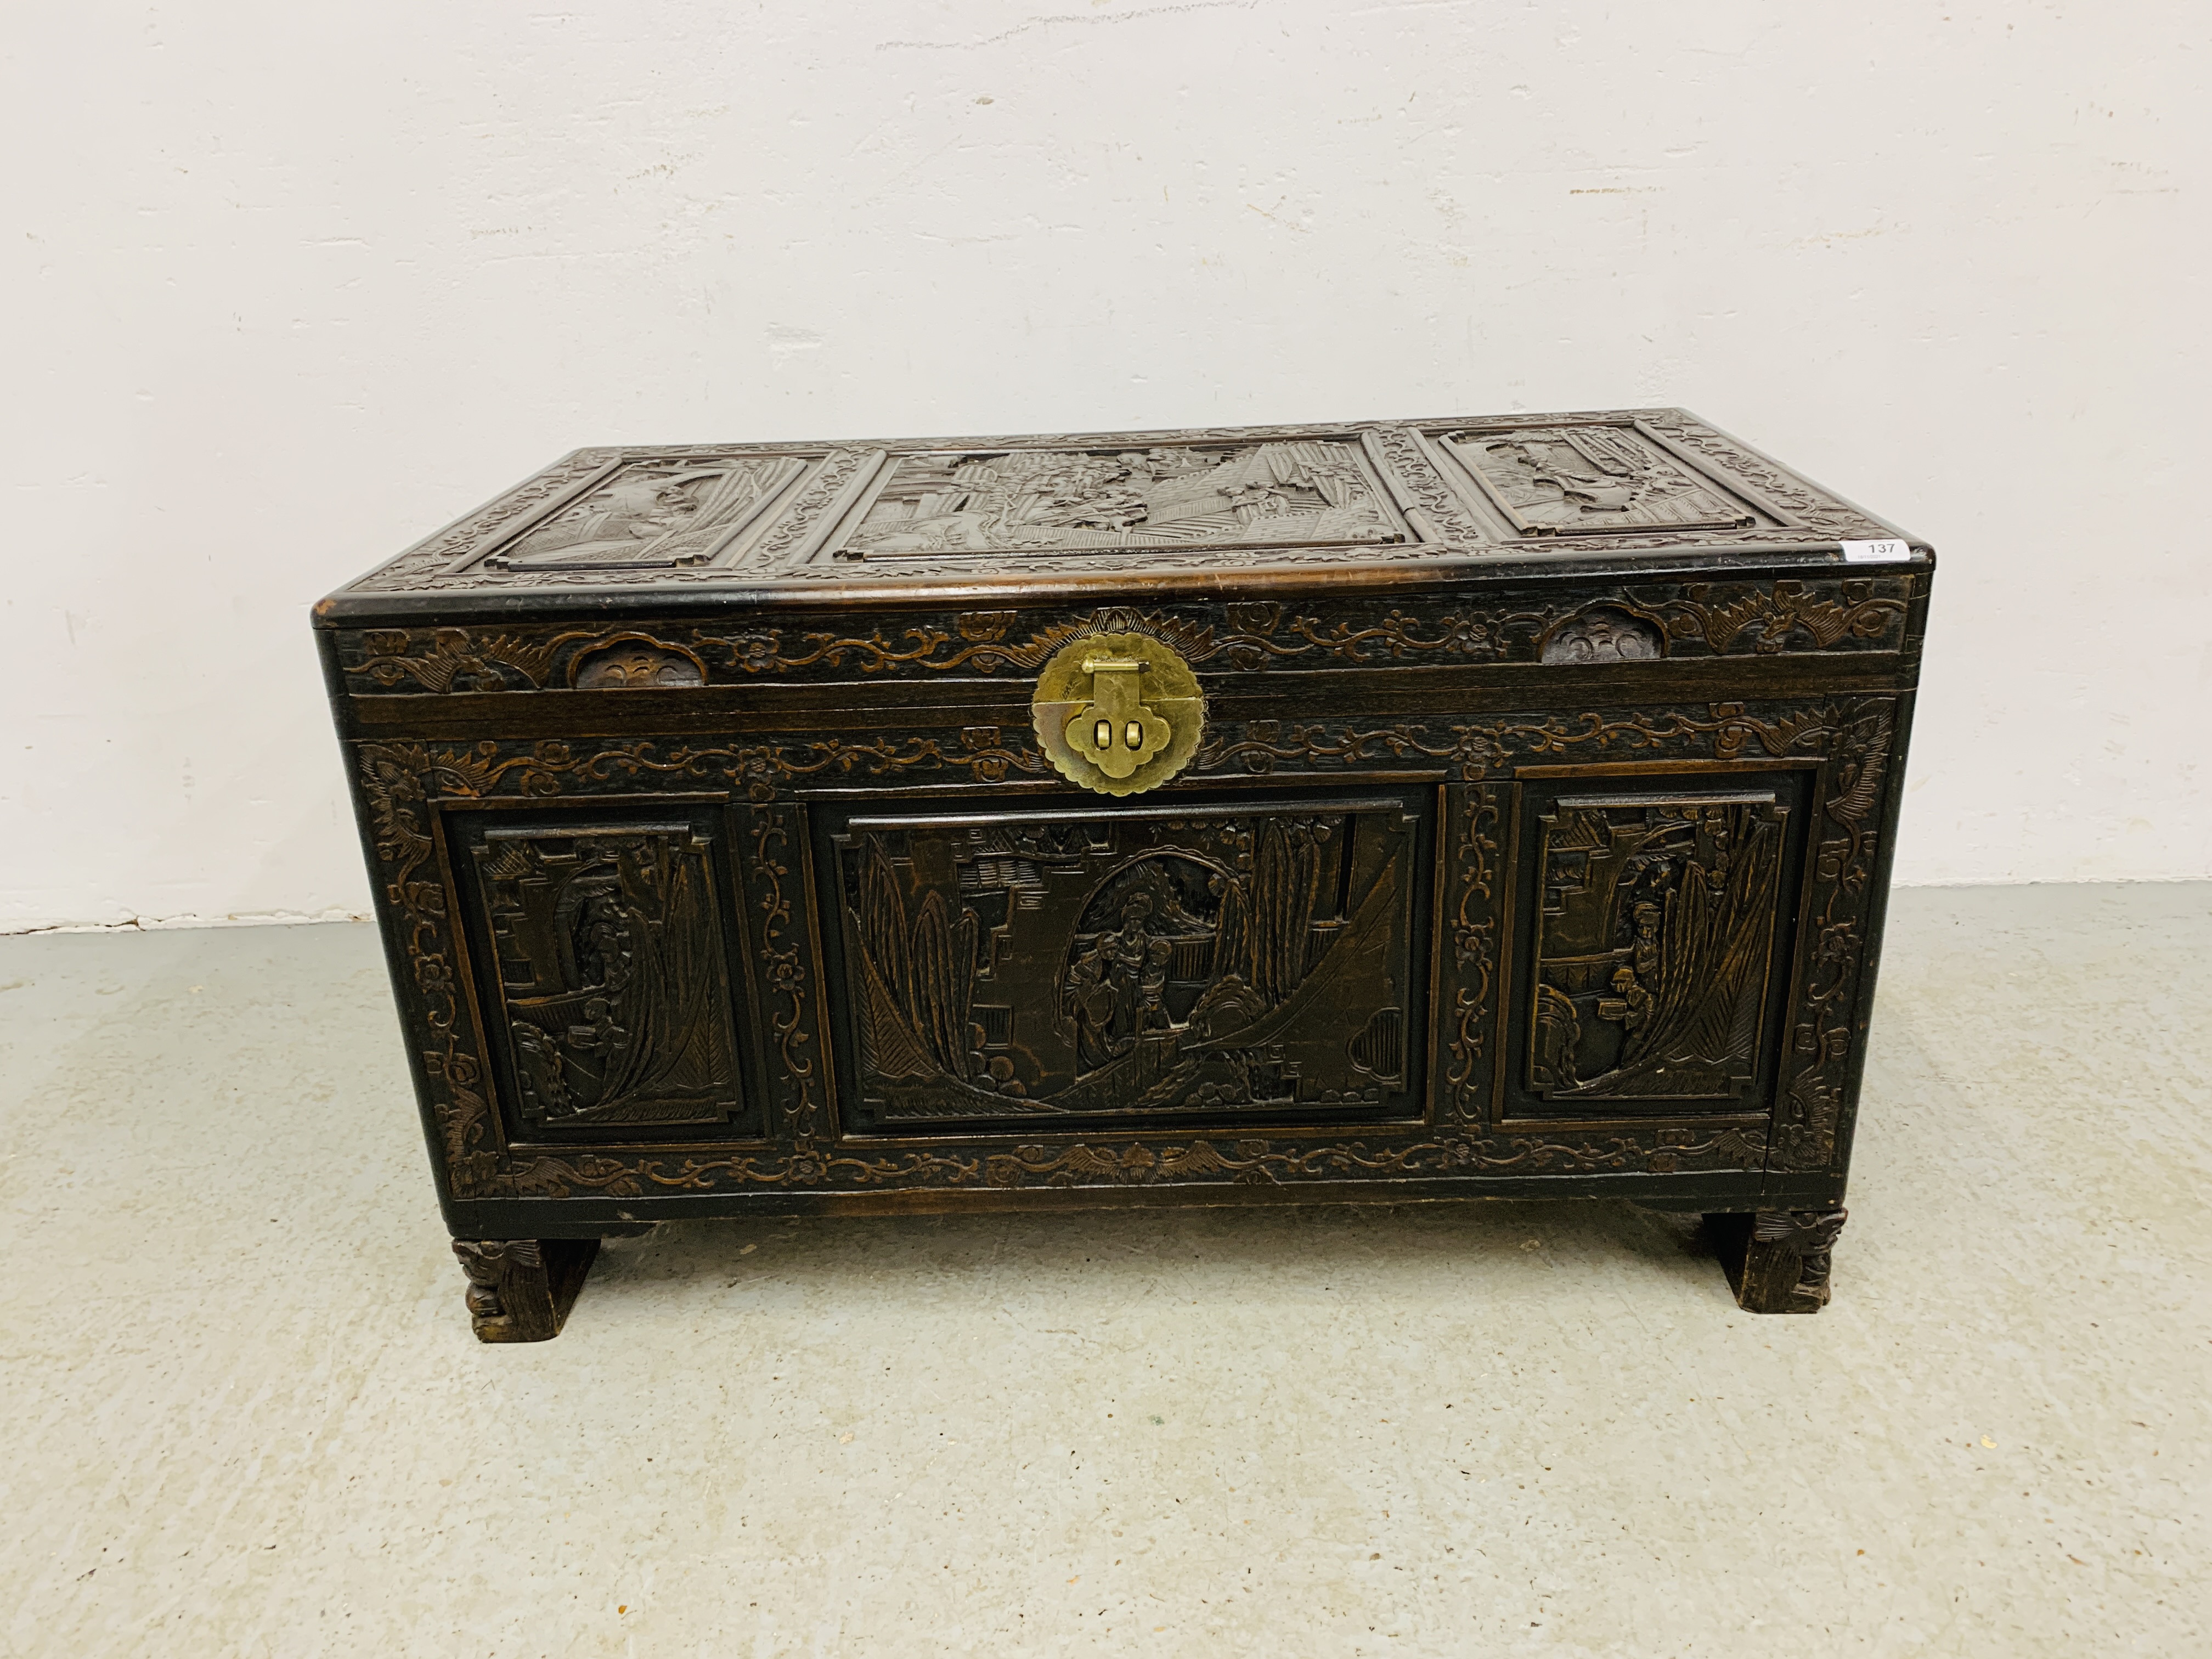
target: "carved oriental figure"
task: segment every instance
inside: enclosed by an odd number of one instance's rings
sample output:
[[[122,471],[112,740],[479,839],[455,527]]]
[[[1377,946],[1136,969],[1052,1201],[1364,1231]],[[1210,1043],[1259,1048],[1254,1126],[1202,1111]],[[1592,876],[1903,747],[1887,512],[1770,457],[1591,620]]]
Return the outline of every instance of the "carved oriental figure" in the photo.
[[[1401,539],[1401,533],[1352,446],[1321,440],[1212,452],[1182,447],[1103,453],[1019,451],[999,454],[915,455],[902,461],[848,543],[848,552],[863,556],[900,552],[1073,550],[1255,542],[1379,542]]]
[[[1543,887],[1529,1083],[1546,1097],[1670,1099],[1732,1097],[1748,1088],[1756,1070],[1779,882],[1784,808],[1767,798],[1661,802],[1564,801],[1545,825]]]
[[[680,1122],[723,1115],[735,1088],[727,1011],[714,1000],[722,977],[710,881],[702,851],[681,831],[590,837],[492,832],[477,853],[500,946],[512,1055],[526,1112],[548,1127],[581,1122]]]
[[[888,1117],[1082,1113],[1133,1102],[1139,1109],[1381,1102],[1379,1079],[1403,1079],[1397,1007],[1413,972],[1407,957],[1409,836],[1385,814],[1317,817],[1285,814],[1120,824],[1095,830],[1096,840],[1036,839],[1024,849],[1000,844],[1004,831],[975,830],[963,849],[945,832],[915,829],[899,844],[872,833],[848,855],[867,1092]],[[1039,976],[1055,988],[1048,1000],[1034,991]]]

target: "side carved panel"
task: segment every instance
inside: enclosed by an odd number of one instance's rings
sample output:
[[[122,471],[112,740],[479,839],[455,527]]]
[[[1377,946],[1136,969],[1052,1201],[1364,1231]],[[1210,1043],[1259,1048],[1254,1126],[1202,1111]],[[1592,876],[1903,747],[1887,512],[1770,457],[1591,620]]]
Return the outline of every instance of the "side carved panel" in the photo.
[[[471,939],[513,1127],[524,1138],[683,1131],[720,1135],[749,1118],[740,1073],[739,979],[733,972],[714,814],[678,822],[641,820],[634,810],[617,816],[526,813],[519,823],[501,814],[454,814]]]
[[[1522,536],[1605,535],[1646,530],[1741,531],[1778,522],[1654,444],[1631,420],[1547,425],[1493,425],[1449,432],[1439,440]]]
[[[1734,1102],[1747,1095],[1758,1068],[1782,883],[1787,807],[1769,793],[1737,796],[1561,799],[1541,824],[1527,1085],[1547,1102]]]
[[[797,456],[750,458],[703,456],[632,461],[573,504],[562,507],[483,557],[489,570],[524,572],[569,571],[631,572],[703,565],[726,554],[806,470],[807,461]]]
[[[1773,1109],[1790,948],[1802,892],[1805,812],[1814,775],[1805,767],[1766,773],[1546,775],[1521,785],[1524,855],[1517,862],[1513,1006],[1500,1014],[1511,1067],[1500,1081],[1500,1111],[1515,1117],[1635,1117],[1638,1115],[1765,1115]],[[1732,748],[1735,733],[1724,729],[1717,748]]]
[[[1815,863],[1817,909],[1801,949],[1804,990],[1794,1018],[1770,1168],[1808,1171],[1832,1165],[1839,1152],[1855,1062],[1864,1040],[1868,1012],[1858,993],[1867,957],[1869,911],[1880,896],[1874,884],[1895,723],[1894,704],[1875,704],[1840,724],[1822,781],[1821,825]]]

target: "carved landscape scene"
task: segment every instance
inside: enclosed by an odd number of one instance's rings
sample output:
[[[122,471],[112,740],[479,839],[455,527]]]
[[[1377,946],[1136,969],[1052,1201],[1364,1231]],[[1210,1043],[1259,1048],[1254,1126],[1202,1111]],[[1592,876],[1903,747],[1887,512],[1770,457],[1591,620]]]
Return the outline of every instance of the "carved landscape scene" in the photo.
[[[1395,803],[1340,811],[1101,815],[951,826],[860,824],[836,841],[836,875],[865,1115],[881,1124],[931,1120],[1271,1113],[1330,1107],[1364,1115],[1418,1109],[1413,925],[1419,822]]]
[[[495,962],[518,1116],[535,1128],[720,1123],[739,1108],[727,973],[708,842],[686,825],[568,833],[492,830],[471,847],[483,932]]]
[[[840,550],[847,557],[921,552],[994,553],[1273,544],[1390,543],[1406,535],[1357,445],[1317,439],[1234,446],[1174,446],[1123,451],[1021,450],[998,453],[923,453],[898,457],[885,483]]]
[[[1547,1101],[1735,1101],[1747,1094],[1757,1076],[1781,883],[1787,808],[1770,795],[1752,797],[1624,800],[1563,799],[1542,823],[1534,975],[1528,1070],[1529,1087]]]
[[[485,560],[486,566],[501,570],[608,569],[667,568],[708,563],[752,526],[806,468],[807,462],[797,457],[702,458],[631,461],[574,503],[556,513]]]
[[[1762,521],[1755,511],[1625,424],[1587,424],[1455,432],[1443,441],[1524,534],[1600,534],[1644,530],[1747,529]]]

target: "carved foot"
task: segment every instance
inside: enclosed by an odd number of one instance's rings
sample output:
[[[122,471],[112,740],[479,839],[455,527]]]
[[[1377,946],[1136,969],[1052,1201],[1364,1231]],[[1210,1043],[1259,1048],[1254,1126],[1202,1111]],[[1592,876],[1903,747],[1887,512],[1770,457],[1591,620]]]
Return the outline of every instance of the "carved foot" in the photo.
[[[1761,1212],[1753,1215],[1716,1215],[1706,1218],[1721,1239],[1720,1258],[1741,1306],[1749,1311],[1764,1314],[1814,1314],[1829,1301],[1832,1248],[1847,1217],[1845,1210]]]
[[[558,1334],[580,1291],[600,1244],[597,1239],[453,1241],[453,1249],[469,1281],[466,1299],[477,1337],[486,1343],[549,1340]]]

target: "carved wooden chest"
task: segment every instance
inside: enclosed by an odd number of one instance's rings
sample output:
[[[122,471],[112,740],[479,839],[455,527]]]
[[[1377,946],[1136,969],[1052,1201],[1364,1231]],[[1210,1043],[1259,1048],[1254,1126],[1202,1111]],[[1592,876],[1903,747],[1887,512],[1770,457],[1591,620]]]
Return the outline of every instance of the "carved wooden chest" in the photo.
[[[357,804],[434,1166],[481,1336],[525,1340],[556,1333],[601,1237],[664,1218],[787,1212],[1600,1194],[1711,1214],[1744,1306],[1810,1312],[1827,1298],[1933,556],[1928,548],[1680,410],[1231,430],[578,451],[320,605],[314,621]]]

